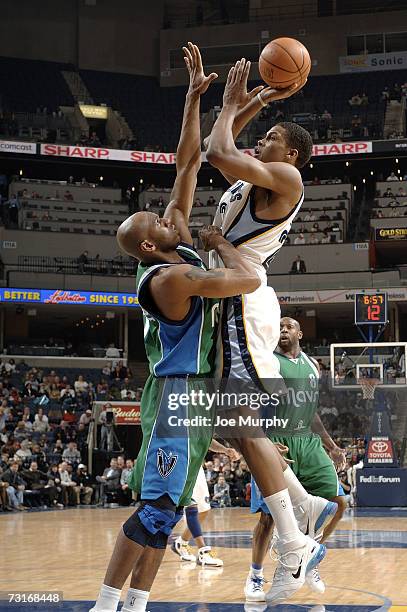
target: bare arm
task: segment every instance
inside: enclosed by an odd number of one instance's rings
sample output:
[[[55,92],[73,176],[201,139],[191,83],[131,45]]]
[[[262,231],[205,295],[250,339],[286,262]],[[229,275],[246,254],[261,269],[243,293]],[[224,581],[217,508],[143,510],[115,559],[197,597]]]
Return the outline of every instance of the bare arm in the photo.
[[[242,61],[230,70],[226,84],[222,110],[213,128],[207,155],[208,161],[213,165],[229,175],[236,176],[257,186],[266,188],[282,195],[290,194],[299,197],[302,192],[302,186],[300,173],[293,165],[283,162],[275,162],[265,163],[248,155],[243,154],[236,148],[233,137],[233,126],[238,109],[242,93],[246,88],[247,78],[251,63]]]
[[[189,218],[192,207],[198,172],[201,164],[199,111],[200,105],[200,96],[205,93],[211,83],[217,76],[214,72],[207,77],[204,74],[200,53],[198,47],[188,42],[188,48],[184,47],[185,60],[190,78],[189,88],[186,96],[181,133],[177,149],[176,162],[177,175],[171,194],[170,201],[163,216],[175,224],[181,235],[182,240],[191,243],[192,239],[188,227]]]
[[[334,462],[338,470],[342,469],[346,462],[346,455],[345,450],[337,446],[327,431],[322,422],[318,414],[315,414],[311,426],[312,431],[317,434],[321,437],[322,443],[331,458]]]

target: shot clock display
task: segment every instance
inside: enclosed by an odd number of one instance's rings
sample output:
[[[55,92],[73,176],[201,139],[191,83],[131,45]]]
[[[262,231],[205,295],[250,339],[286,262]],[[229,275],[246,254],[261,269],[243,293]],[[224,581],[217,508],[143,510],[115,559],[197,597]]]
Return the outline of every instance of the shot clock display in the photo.
[[[355,293],[355,325],[375,324],[378,325],[387,323],[387,294],[383,292],[384,293],[369,293],[371,294],[359,293]]]

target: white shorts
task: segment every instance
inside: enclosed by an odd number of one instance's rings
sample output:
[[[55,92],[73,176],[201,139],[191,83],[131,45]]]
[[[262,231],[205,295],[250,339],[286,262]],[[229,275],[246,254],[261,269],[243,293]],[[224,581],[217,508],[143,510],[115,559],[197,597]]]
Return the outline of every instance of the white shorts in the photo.
[[[207,483],[204,471],[201,465],[197,478],[192,494],[191,505],[197,505],[198,509],[198,513],[202,513],[211,509],[210,502],[209,504],[210,497]]]
[[[274,353],[280,337],[280,325],[281,311],[277,296],[273,288],[263,283],[254,293],[223,299],[220,333],[221,346],[218,351],[222,361],[218,366],[218,374],[224,379],[246,380],[258,384],[260,380],[281,379],[279,362]]]

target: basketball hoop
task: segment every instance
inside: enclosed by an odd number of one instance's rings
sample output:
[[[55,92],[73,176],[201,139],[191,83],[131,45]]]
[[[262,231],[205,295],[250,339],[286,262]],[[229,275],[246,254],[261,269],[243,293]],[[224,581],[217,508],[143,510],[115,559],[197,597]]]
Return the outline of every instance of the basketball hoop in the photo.
[[[371,400],[375,398],[374,397],[376,387],[380,384],[380,380],[375,378],[358,378],[357,381],[360,386],[361,386],[363,394],[363,399],[367,399]]]

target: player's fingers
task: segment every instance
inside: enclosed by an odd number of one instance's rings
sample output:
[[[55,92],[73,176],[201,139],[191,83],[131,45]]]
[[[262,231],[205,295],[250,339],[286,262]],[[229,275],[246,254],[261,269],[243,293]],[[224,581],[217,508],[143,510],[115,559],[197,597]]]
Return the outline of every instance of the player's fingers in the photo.
[[[245,58],[243,58],[240,60],[240,64],[238,68],[238,72],[237,77],[239,81],[242,79],[246,66],[246,62]]]
[[[213,81],[218,78],[218,74],[216,73],[212,73],[206,77],[209,84]]]
[[[192,62],[192,56],[189,49],[188,48],[184,46],[183,49],[183,51],[185,55],[188,59],[191,65]]]
[[[194,64],[197,68],[198,63],[198,60],[196,51],[195,46],[192,42],[188,42],[189,49],[194,62]]]
[[[197,65],[198,69],[202,69],[203,68],[202,63],[202,59],[199,47],[196,45],[194,45],[195,53],[196,53]]]
[[[264,86],[261,85],[256,87],[249,92],[248,93],[248,97],[250,101],[253,98],[264,89]]]
[[[229,71],[227,79],[227,84],[232,84],[234,80],[234,76],[235,68],[236,67],[232,66]]]
[[[190,74],[191,72],[191,68],[189,59],[185,56],[184,55],[184,60],[186,64],[187,68],[189,72]]]
[[[249,61],[247,61],[243,71],[243,73],[242,78],[247,87],[247,84],[248,78],[251,66],[251,62]]]

